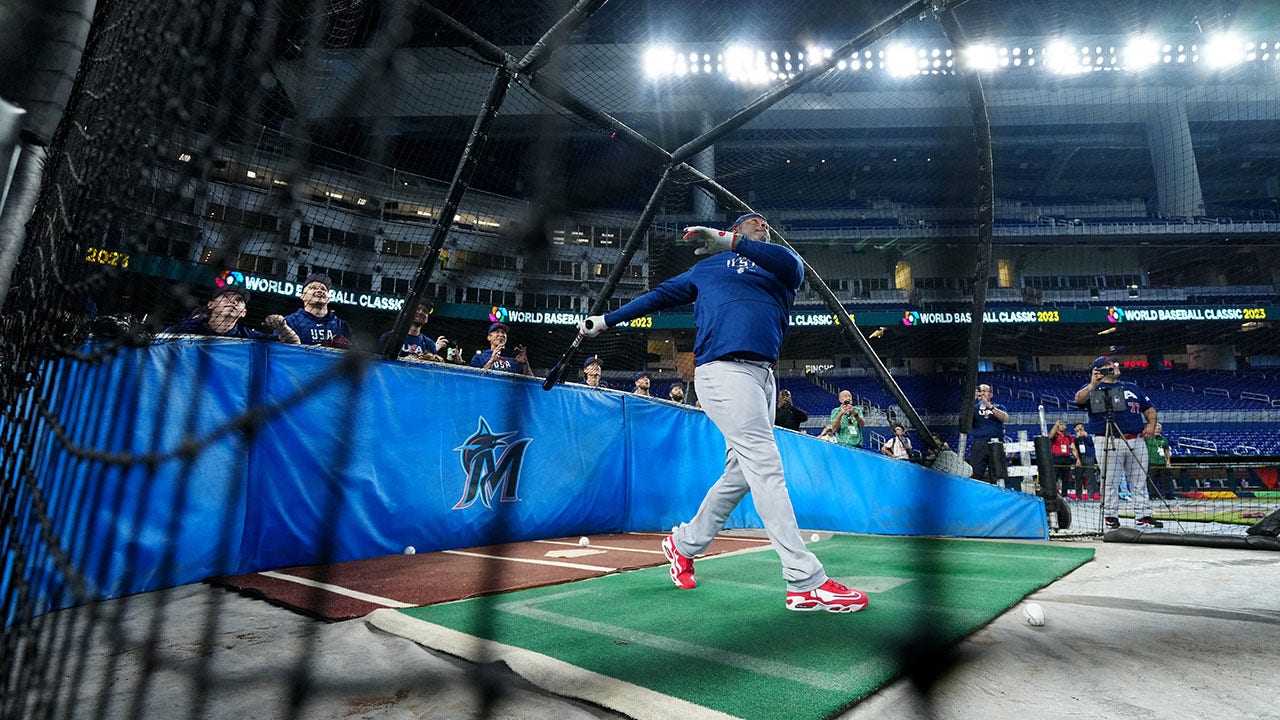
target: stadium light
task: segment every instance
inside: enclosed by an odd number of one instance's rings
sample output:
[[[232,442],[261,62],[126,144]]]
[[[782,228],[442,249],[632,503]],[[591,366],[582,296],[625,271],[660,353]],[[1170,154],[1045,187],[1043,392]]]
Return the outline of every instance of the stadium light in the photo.
[[[660,46],[651,46],[645,51],[644,60],[644,73],[651,78],[660,78],[674,74],[675,64],[675,54],[670,47],[658,45]]]
[[[1123,50],[1123,61],[1125,70],[1141,71],[1158,64],[1161,58],[1161,45],[1155,40],[1147,35],[1131,39]]]
[[[963,51],[966,67],[972,70],[981,71],[993,71],[1000,65],[996,47],[988,45],[975,45],[967,48]]]
[[[899,44],[892,44],[885,52],[885,68],[892,77],[903,77],[918,74],[917,53],[913,48]]]
[[[724,65],[727,76],[731,82],[742,82],[750,84],[763,84],[769,80],[769,70],[768,61],[764,52],[755,50],[746,45],[731,45],[724,53]]]
[[[1202,55],[1207,65],[1213,68],[1226,68],[1244,62],[1245,54],[1243,43],[1235,36],[1230,34],[1223,34],[1212,37],[1204,46]]]
[[[1076,48],[1064,41],[1058,40],[1051,42],[1045,50],[1043,62],[1050,71],[1056,74],[1068,75],[1079,73],[1081,66],[1076,54]]]

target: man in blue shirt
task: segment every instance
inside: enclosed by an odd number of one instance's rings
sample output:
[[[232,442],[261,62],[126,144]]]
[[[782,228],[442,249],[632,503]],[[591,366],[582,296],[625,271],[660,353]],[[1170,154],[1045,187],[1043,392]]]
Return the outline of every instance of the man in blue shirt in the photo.
[[[600,389],[608,387],[602,384],[602,365],[597,355],[589,356],[584,362],[583,369],[584,382],[589,387]]]
[[[1151,505],[1147,489],[1148,455],[1145,439],[1156,435],[1157,411],[1140,387],[1132,383],[1119,381],[1120,371],[1119,364],[1103,355],[1093,362],[1089,383],[1078,390],[1074,399],[1078,407],[1089,411],[1088,432],[1094,436],[1094,450],[1101,470],[1103,491],[1102,511],[1107,529],[1119,529],[1119,486],[1122,478],[1129,480],[1134,507],[1135,526],[1139,528],[1160,528],[1164,525],[1151,516]],[[1124,405],[1096,408],[1090,397],[1094,391],[1119,388],[1123,395]]]
[[[299,344],[299,338],[289,327],[282,316],[276,314],[267,316],[263,324],[272,329],[272,333],[265,333],[241,326],[238,322],[246,316],[249,292],[239,285],[220,287],[202,310],[166,329],[165,333],[215,336],[261,340],[277,339],[287,344]]]
[[[402,344],[398,357],[439,362],[445,362],[444,358],[438,355],[437,343],[426,336],[422,331],[433,309],[433,302],[428,299],[424,299],[417,305],[405,338]],[[382,333],[377,344],[379,352],[384,351],[391,338],[391,331]],[[443,335],[438,340],[444,340]]]
[[[635,373],[633,377],[633,383],[634,385],[633,394],[644,396],[651,396],[650,390],[651,386],[651,377],[648,372],[643,370]]]
[[[345,348],[351,344],[353,335],[350,325],[329,308],[332,281],[326,273],[312,273],[307,277],[302,290],[303,307],[286,317],[285,321],[297,333],[303,345],[322,345]]]
[[[532,375],[527,356],[527,352],[524,346],[517,346],[513,352],[506,349],[508,338],[508,327],[499,321],[490,325],[487,338],[491,348],[474,354],[471,361],[472,366],[484,369],[527,375]]]
[[[747,213],[725,231],[698,226],[687,228],[685,237],[701,244],[694,254],[711,256],[608,315],[589,317],[579,323],[580,333],[589,338],[616,324],[668,308],[694,303],[696,385],[702,408],[724,435],[727,447],[724,472],[708,492],[692,520],[677,527],[661,542],[673,582],[681,589],[696,588],[692,558],[705,550],[742,498],[750,492],[774,548],[782,560],[788,610],[854,612],[867,606],[867,595],[828,578],[820,561],[804,545],[786,487],[783,469],[774,434],[776,382],[773,372],[794,300],[805,275],[802,260],[788,248],[770,243],[767,220],[757,213]]]
[[[971,477],[994,484],[1005,476],[997,470],[1002,467],[1001,463],[991,464],[991,454],[1003,452],[1004,424],[1008,419],[1008,413],[1001,405],[990,402],[993,394],[991,387],[986,384],[980,384],[977,389],[974,404],[972,427],[970,432],[971,442],[970,460],[973,472]],[[988,470],[992,471],[988,480]]]

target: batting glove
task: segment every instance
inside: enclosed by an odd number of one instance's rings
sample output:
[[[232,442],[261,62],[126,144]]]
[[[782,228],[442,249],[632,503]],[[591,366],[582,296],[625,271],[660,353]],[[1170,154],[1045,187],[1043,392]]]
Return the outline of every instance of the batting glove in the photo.
[[[591,316],[579,321],[578,326],[581,335],[588,338],[594,338],[608,328],[604,315],[598,315],[596,316]]]
[[[733,250],[739,237],[734,233],[701,226],[693,226],[685,228],[684,240],[694,240],[702,245],[695,250],[695,255],[710,255]]]

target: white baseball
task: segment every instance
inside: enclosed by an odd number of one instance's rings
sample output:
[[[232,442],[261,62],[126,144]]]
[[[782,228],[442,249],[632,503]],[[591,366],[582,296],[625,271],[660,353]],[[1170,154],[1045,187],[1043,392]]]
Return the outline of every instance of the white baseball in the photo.
[[[1038,603],[1030,602],[1023,605],[1024,615],[1027,623],[1033,626],[1043,626],[1046,620],[1043,608]]]
[[[402,554],[408,555],[412,555],[416,554],[416,548],[410,545],[405,547]]]
[[[578,543],[580,546],[587,547],[590,543],[589,539],[584,536],[579,538]]]
[[[817,533],[813,533],[810,538],[811,542],[816,542],[820,541],[820,535]]]

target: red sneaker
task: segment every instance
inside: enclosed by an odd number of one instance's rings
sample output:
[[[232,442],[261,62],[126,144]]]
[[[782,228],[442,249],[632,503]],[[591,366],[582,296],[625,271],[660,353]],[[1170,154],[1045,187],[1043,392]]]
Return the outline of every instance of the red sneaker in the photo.
[[[795,611],[805,611],[826,610],[830,612],[852,613],[867,607],[869,600],[864,592],[853,590],[829,578],[824,584],[808,592],[786,592],[786,608]]]
[[[670,575],[673,582],[679,589],[696,589],[697,583],[694,574],[693,560],[682,555],[675,547],[673,536],[667,536],[662,542],[662,549],[664,554],[670,562]]]

